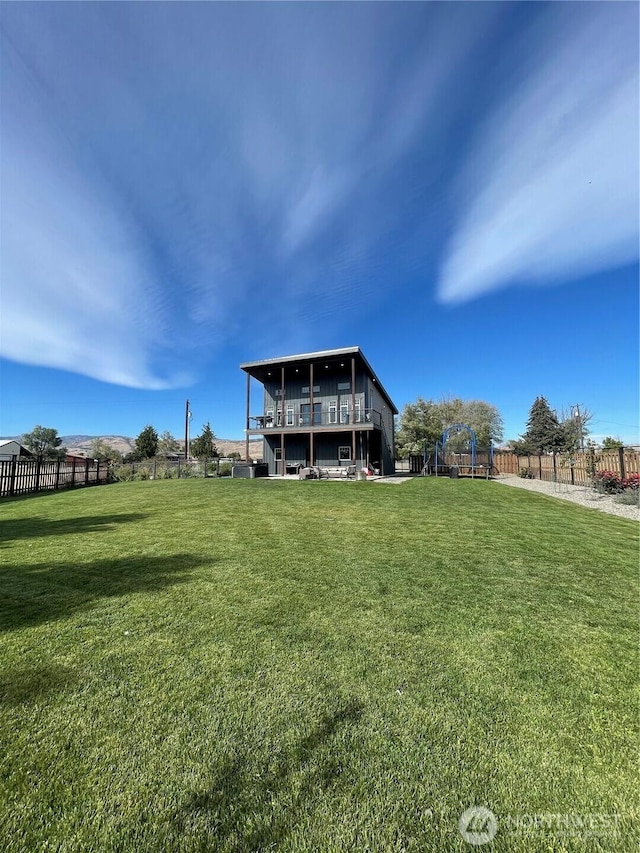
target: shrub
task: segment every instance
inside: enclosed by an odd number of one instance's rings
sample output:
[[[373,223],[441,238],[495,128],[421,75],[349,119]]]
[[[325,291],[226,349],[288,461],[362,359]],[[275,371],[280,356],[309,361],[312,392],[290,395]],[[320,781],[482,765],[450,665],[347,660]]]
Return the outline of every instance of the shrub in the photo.
[[[630,490],[638,492],[640,488],[640,473],[632,473],[625,478],[622,482],[623,488],[626,490]]]
[[[519,473],[519,477],[525,479],[534,479],[534,473],[531,467],[521,467]]]
[[[220,477],[227,477],[231,476],[232,472],[232,465],[229,463],[224,463],[220,465],[219,474]]]
[[[640,506],[640,492],[636,489],[629,489],[614,497],[614,501],[619,504]]]
[[[112,467],[111,472],[112,477],[115,481],[126,482],[134,480],[133,467],[131,464],[120,464]]]
[[[617,494],[623,491],[624,488],[622,480],[617,473],[610,471],[600,471],[595,473],[593,480],[594,489],[605,494]]]

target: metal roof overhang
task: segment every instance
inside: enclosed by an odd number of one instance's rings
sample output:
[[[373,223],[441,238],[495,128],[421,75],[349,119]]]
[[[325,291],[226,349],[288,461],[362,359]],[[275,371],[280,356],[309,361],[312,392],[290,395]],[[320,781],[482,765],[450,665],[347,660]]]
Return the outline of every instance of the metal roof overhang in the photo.
[[[319,351],[242,363],[239,367],[262,384],[273,380],[274,371],[299,364],[341,365],[341,359],[355,357],[360,363],[377,386],[389,405],[394,414],[398,413],[397,408],[379,380],[373,369],[359,347],[348,347],[338,349]]]

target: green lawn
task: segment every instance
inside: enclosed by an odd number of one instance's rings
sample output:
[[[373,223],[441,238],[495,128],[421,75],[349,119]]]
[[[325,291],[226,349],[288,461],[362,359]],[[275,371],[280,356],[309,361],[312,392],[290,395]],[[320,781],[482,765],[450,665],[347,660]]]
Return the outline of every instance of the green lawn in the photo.
[[[349,851],[472,851],[458,830],[459,815],[471,805],[486,806],[497,816],[498,834],[482,851],[637,850],[638,661],[638,524],[492,482],[438,479],[398,485],[332,482],[195,480],[130,483],[5,501],[0,504],[0,850],[15,851]],[[580,820],[591,820],[592,833],[574,829]]]

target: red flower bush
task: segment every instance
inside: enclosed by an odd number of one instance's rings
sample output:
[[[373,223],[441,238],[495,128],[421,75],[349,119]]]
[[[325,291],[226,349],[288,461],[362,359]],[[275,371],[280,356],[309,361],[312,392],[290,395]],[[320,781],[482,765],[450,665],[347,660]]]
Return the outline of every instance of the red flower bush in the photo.
[[[625,478],[622,482],[623,489],[629,489],[637,492],[640,488],[640,473],[632,473]]]
[[[623,481],[617,473],[610,471],[599,471],[595,473],[593,482],[594,488],[607,494],[614,494],[622,492],[624,489]]]

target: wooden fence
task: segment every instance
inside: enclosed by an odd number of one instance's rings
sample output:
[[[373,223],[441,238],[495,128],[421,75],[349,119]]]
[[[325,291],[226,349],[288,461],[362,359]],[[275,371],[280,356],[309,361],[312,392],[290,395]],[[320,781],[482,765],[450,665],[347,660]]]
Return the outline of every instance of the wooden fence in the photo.
[[[591,485],[591,476],[589,470],[592,458],[588,450],[577,452],[570,457],[565,454],[548,454],[524,456],[518,456],[510,452],[494,451],[494,474],[518,474],[524,468],[530,469],[535,479],[579,485]],[[623,479],[632,474],[640,474],[640,452],[630,448],[620,448],[615,450],[595,451],[595,471],[612,471]]]
[[[0,497],[12,496],[49,490],[56,490],[76,486],[102,485],[111,482],[109,467],[106,463],[88,459],[69,462],[62,460],[20,460],[13,456],[13,460],[0,460]]]
[[[591,477],[589,470],[592,460],[589,452],[576,452],[570,459],[565,453],[519,456],[508,451],[496,451],[494,453],[492,473],[518,475],[523,468],[529,468],[534,478],[552,482],[580,485],[591,485]],[[623,479],[632,474],[640,474],[640,452],[629,447],[612,450],[595,452],[595,470],[600,471],[612,471]],[[396,462],[396,473],[422,473],[424,462],[422,454],[417,454]],[[445,454],[438,462],[446,469],[450,464],[464,467],[470,464],[468,454]],[[485,453],[478,455],[477,464],[489,464]]]

